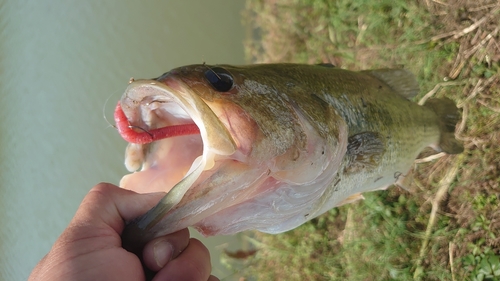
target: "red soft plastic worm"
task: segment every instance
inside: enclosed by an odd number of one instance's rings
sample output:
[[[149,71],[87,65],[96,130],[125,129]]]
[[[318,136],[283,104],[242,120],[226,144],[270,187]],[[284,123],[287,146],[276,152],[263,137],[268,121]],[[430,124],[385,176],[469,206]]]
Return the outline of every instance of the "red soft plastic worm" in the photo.
[[[153,129],[149,131],[143,130],[141,133],[133,129],[135,127],[130,124],[121,107],[120,101],[118,102],[114,113],[114,117],[117,129],[119,133],[127,142],[139,144],[146,144],[158,140],[166,138],[184,135],[196,134],[200,134],[199,128],[194,124],[186,124],[169,126],[161,128]]]

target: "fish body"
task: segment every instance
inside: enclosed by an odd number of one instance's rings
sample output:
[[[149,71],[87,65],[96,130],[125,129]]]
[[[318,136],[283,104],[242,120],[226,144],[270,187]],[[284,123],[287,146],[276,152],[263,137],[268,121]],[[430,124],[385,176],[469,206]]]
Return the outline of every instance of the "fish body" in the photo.
[[[134,81],[130,84],[116,108],[122,110],[130,128],[137,127],[136,134],[182,125],[199,127],[199,133],[164,138],[141,144],[129,144],[126,154],[126,165],[131,170],[140,170],[124,177],[120,186],[140,192],[169,192],[156,207],[127,226],[124,235],[127,241],[145,241],[192,225],[204,235],[231,234],[250,229],[271,233],[279,233],[292,229],[332,208],[362,198],[361,193],[386,188],[406,174],[420,151],[427,146],[449,153],[459,153],[464,148],[454,137],[454,127],[459,117],[457,110],[452,101],[445,99],[431,99],[422,107],[408,99],[418,94],[418,84],[411,73],[402,69],[387,69],[355,72],[323,65],[277,64],[248,65],[250,66],[209,65],[193,65],[174,69],[155,79]]]

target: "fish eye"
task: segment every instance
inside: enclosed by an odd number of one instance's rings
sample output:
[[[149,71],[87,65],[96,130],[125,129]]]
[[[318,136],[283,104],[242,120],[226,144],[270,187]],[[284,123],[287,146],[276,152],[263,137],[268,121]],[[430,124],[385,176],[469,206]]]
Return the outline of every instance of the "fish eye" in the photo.
[[[233,78],[229,72],[224,69],[220,67],[215,67],[211,68],[207,68],[209,69],[204,73],[206,78],[214,89],[220,92],[226,92],[230,90],[233,86]]]

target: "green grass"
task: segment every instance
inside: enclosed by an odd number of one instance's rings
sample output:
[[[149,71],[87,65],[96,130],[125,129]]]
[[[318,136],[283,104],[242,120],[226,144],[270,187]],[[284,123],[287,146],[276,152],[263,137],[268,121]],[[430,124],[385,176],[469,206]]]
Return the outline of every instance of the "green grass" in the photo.
[[[457,125],[457,137],[464,141],[465,152],[457,156],[445,156],[425,163],[415,164],[411,183],[408,190],[392,187],[387,190],[365,194],[366,200],[334,209],[294,230],[278,235],[268,235],[256,232],[247,234],[247,239],[258,251],[242,260],[229,259],[225,261],[235,270],[235,275],[250,280],[500,280],[500,163],[500,47],[498,25],[500,19],[497,1],[474,1],[470,0],[438,1],[289,0],[248,1],[245,14],[250,36],[246,43],[248,62],[292,62],[309,63],[330,62],[337,66],[354,70],[403,66],[416,73],[422,89],[417,101],[439,84],[432,96],[453,98],[463,111],[463,122]],[[426,150],[419,158],[435,154],[430,150]],[[476,29],[473,24],[484,18]]]

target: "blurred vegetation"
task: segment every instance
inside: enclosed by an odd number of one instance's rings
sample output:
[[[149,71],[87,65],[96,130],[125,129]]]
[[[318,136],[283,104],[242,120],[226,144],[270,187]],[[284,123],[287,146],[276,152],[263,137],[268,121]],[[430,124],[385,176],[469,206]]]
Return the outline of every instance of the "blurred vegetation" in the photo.
[[[429,149],[422,153],[412,169],[412,180],[407,190],[395,187],[365,194],[365,200],[334,209],[294,230],[278,235],[251,233],[245,238],[251,243],[250,252],[241,251],[237,259],[229,253],[225,261],[235,272],[235,277],[245,280],[500,280],[500,86],[500,44],[499,40],[500,4],[495,0],[436,0],[414,1],[392,0],[369,1],[357,0],[262,0],[247,2],[245,17],[249,35],[246,44],[248,62],[286,62],[313,63],[328,62],[340,67],[353,70],[375,68],[404,67],[416,73],[421,86],[421,92],[415,101],[423,101],[429,97],[447,97],[456,101],[463,114],[463,121],[457,125],[456,136],[465,142],[464,154],[454,156],[439,154]]]

